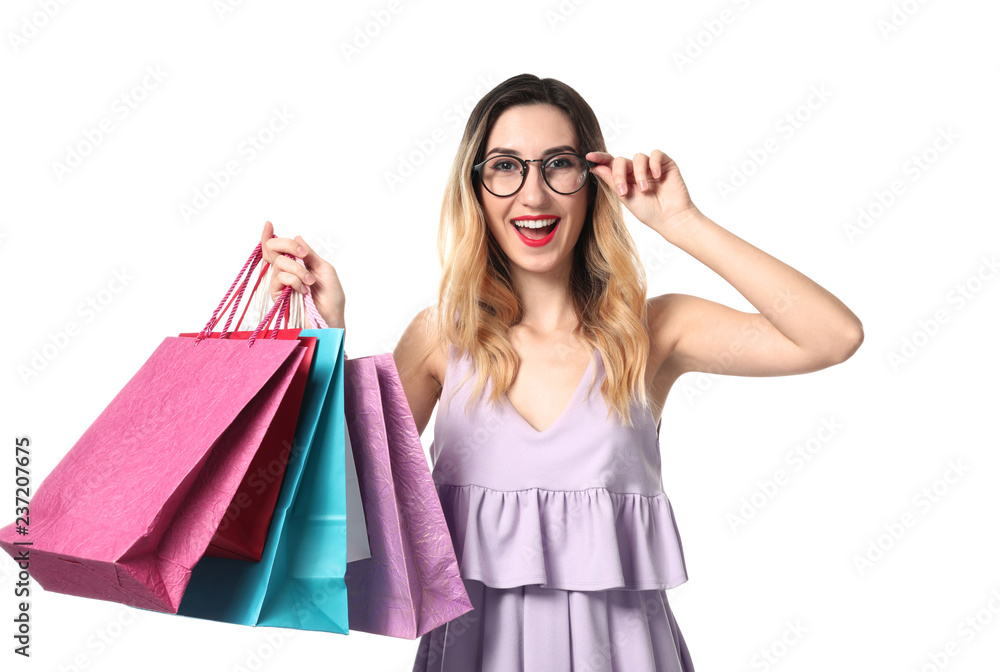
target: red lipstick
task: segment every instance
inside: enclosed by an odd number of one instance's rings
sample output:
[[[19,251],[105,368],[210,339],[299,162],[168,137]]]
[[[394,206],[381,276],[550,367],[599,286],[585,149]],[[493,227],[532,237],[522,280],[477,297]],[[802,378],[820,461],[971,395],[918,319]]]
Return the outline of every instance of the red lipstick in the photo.
[[[522,242],[531,247],[541,247],[549,243],[553,238],[557,230],[561,220],[559,217],[552,215],[533,215],[531,216],[520,216],[512,219],[511,223]],[[517,226],[516,222],[521,221],[536,221],[539,220],[555,220],[552,229],[548,235],[540,239],[534,239],[526,237],[521,231],[521,228]]]

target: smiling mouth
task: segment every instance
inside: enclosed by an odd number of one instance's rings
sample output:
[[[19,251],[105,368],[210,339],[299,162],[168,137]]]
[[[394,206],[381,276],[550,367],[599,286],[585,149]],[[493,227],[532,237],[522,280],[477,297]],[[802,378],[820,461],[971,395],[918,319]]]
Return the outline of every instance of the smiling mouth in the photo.
[[[538,241],[545,239],[553,233],[561,218],[555,217],[546,217],[544,218],[522,219],[511,220],[511,224],[515,227],[516,231],[523,237],[529,240]]]

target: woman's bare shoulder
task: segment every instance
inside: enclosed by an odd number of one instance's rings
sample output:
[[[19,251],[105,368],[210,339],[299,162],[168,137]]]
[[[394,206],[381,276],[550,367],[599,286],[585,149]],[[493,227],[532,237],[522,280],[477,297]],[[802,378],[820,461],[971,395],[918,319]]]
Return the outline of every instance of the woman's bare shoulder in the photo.
[[[397,359],[397,365],[404,365],[420,378],[431,377],[439,387],[443,385],[447,358],[446,346],[440,342],[440,334],[436,317],[436,306],[430,306],[421,310],[414,316],[401,337],[394,353]]]
[[[435,307],[430,307],[422,310],[412,319],[396,345],[393,356],[418,432],[422,434],[427,424],[442,390],[445,368],[446,356],[439,344],[438,331],[435,325]]]
[[[424,328],[429,340],[427,346],[430,350],[429,361],[429,370],[439,386],[443,386],[445,376],[447,359],[447,344],[443,342],[436,317],[436,306],[430,306],[421,311],[425,323]]]

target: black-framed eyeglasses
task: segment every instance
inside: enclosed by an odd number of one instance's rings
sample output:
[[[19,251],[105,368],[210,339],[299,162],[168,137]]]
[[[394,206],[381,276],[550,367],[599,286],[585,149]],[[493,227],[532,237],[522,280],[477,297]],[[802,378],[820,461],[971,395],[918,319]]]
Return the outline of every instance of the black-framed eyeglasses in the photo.
[[[473,166],[473,177],[478,176],[485,188],[492,194],[499,197],[508,197],[517,193],[525,182],[528,170],[528,163],[535,162],[539,163],[544,181],[554,192],[564,195],[570,195],[582,189],[586,184],[591,168],[599,164],[585,159],[583,155],[572,153],[559,153],[544,159],[524,159],[509,155],[495,155]]]

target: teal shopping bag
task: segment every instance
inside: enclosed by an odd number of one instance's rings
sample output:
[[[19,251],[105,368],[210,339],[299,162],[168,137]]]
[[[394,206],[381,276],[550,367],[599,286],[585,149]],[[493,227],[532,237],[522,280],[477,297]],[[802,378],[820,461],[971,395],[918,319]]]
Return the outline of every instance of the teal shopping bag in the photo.
[[[318,338],[291,452],[260,563],[225,558],[203,557],[195,567],[177,614],[244,625],[261,625],[341,633],[348,633],[347,593],[344,578],[347,562],[347,517],[345,488],[344,329],[302,330],[300,336]]]

